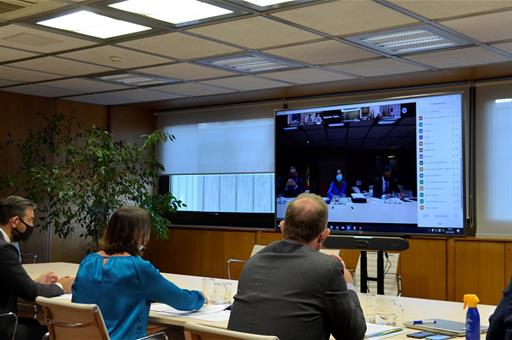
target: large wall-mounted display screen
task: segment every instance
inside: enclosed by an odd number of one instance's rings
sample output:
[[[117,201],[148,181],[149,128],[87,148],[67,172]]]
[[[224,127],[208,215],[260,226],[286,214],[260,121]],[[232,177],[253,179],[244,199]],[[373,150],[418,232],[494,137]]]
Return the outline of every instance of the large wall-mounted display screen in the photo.
[[[275,112],[276,144],[276,219],[278,223],[284,219],[287,203],[303,191],[321,195],[329,206],[329,227],[334,233],[403,234],[442,234],[463,235],[465,225],[464,196],[463,125],[462,93],[411,97],[334,106],[279,110]]]

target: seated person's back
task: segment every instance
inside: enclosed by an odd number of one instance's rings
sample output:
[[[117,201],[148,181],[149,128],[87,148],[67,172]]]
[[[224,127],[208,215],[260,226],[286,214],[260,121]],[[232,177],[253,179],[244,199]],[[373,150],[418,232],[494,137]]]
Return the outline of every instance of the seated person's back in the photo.
[[[138,256],[143,244],[147,242],[149,236],[150,224],[149,216],[142,208],[125,207],[117,210],[112,217],[107,228],[103,242],[103,251],[89,255],[82,261],[73,286],[73,302],[82,303],[93,303],[99,306],[105,321],[111,339],[135,339],[145,336],[151,301],[163,302],[179,310],[192,310],[201,308],[205,300],[201,293],[182,289],[165,279],[152,264]],[[141,221],[147,226],[141,228]]]
[[[234,330],[260,334],[277,336],[282,340],[328,339],[331,332],[337,339],[363,339],[366,327],[363,314],[357,296],[351,283],[348,290],[344,277],[341,259],[319,253],[320,245],[330,233],[325,227],[327,220],[327,208],[321,198],[315,195],[303,194],[288,206],[285,221],[281,225],[285,240],[273,243],[262,250],[247,262],[241,275],[230,318],[228,328]],[[325,217],[320,217],[316,227],[311,226],[313,232],[293,231],[294,225],[299,225],[308,228],[307,217],[293,215],[300,215],[312,207],[310,203],[319,205]],[[302,199],[310,200],[314,198],[312,202],[306,202],[305,206],[298,202]]]

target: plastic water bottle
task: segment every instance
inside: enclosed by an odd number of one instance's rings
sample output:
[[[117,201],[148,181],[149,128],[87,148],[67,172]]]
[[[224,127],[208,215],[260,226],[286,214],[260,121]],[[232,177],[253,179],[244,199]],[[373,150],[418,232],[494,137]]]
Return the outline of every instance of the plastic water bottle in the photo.
[[[479,298],[474,294],[464,294],[464,308],[468,307],[466,317],[466,340],[480,340],[480,318],[477,306],[479,302]]]

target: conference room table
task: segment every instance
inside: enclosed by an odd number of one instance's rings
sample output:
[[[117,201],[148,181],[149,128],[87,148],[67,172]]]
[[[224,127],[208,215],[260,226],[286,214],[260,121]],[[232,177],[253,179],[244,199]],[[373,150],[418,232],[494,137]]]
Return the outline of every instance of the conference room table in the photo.
[[[396,197],[387,199],[376,198],[366,195],[366,203],[353,203],[350,197],[345,197],[332,199],[328,204],[329,210],[329,220],[334,221],[344,221],[354,223],[382,223],[383,220],[387,223],[405,223],[416,224],[417,220],[418,210],[416,201],[410,198],[406,198],[402,200]],[[278,219],[284,218],[287,206],[294,198],[279,197],[276,203],[276,215]],[[325,196],[323,200],[328,200]]]
[[[456,302],[403,297],[394,297],[396,303],[403,307],[403,314],[399,321],[400,322],[411,320],[426,320],[436,318],[464,322],[466,313],[461,302]],[[59,276],[75,276],[79,264],[59,262],[54,262],[50,263],[25,264],[24,268],[33,279],[46,272],[51,271],[55,272]],[[183,326],[187,321],[224,328],[227,326],[227,320],[219,321],[213,321],[201,320],[179,316],[176,316],[150,311],[150,322],[159,324],[179,327]],[[164,277],[171,281],[179,287],[194,290],[202,290],[203,282],[204,277],[175,274],[165,273],[161,273]],[[495,306],[482,304],[478,306],[482,326],[487,325],[489,316],[494,312]],[[406,336],[407,333],[417,332],[411,329],[405,330],[407,331],[387,336],[386,339],[411,339]],[[376,297],[360,294],[361,303],[364,309],[366,304]],[[217,279],[223,281],[230,282],[234,294],[236,291],[237,281],[233,280]],[[481,335],[481,339],[485,339],[485,335]]]

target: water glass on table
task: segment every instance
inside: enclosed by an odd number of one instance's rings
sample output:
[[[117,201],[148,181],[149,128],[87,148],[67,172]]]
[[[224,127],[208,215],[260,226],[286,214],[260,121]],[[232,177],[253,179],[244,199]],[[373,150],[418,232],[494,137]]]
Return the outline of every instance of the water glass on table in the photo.
[[[404,312],[404,308],[401,304],[397,303],[395,297],[385,296],[379,296],[375,298],[374,306],[375,312],[375,323],[382,325],[397,325],[402,317]]]

